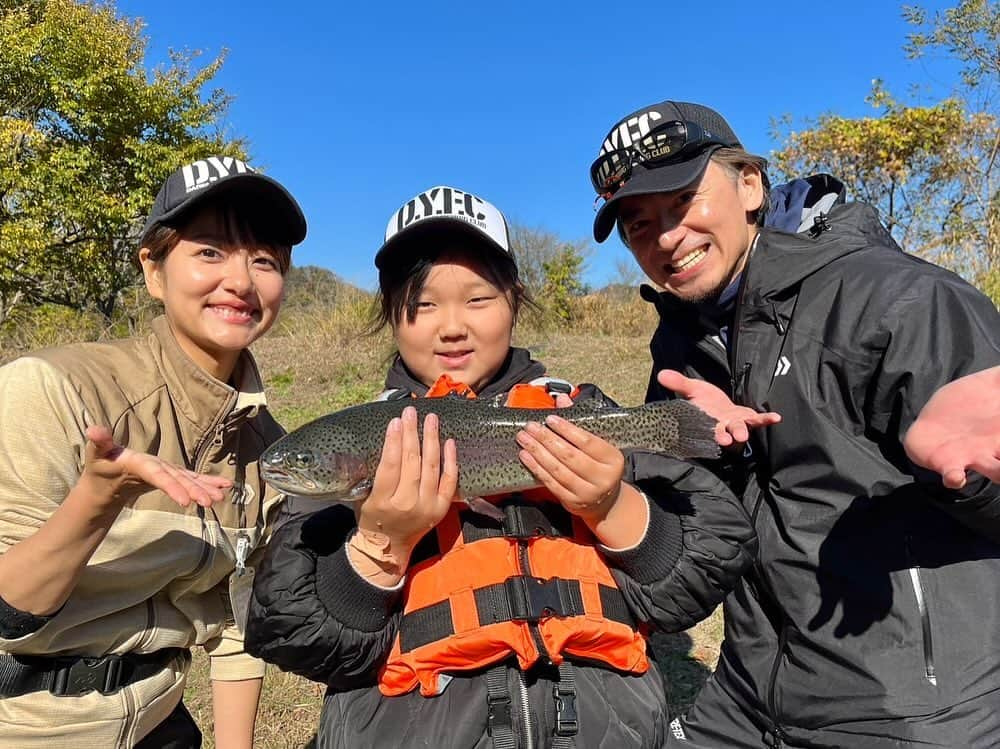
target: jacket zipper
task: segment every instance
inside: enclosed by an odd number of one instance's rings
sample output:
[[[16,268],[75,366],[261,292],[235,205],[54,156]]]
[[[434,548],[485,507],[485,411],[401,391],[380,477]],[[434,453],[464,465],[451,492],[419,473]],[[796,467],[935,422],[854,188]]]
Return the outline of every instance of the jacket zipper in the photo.
[[[202,525],[202,536],[203,544],[202,553],[196,565],[189,575],[194,576],[201,572],[207,565],[212,555],[215,538],[210,526],[206,521],[204,507],[199,506],[197,511]],[[225,424],[221,422],[215,425],[213,439],[209,442],[204,442],[200,445],[194,461],[195,471],[200,473],[204,463],[211,449],[220,447],[224,441]]]
[[[733,397],[736,398],[736,389],[739,383],[737,378],[738,346],[740,330],[740,320],[749,278],[750,267],[752,263],[753,251],[760,235],[752,241],[750,249],[750,254],[744,266],[737,294],[737,298],[733,313],[733,319],[731,331],[731,339],[729,363],[732,379]]]
[[[932,632],[929,612],[922,584],[919,567],[910,567],[909,572],[921,620],[925,677],[930,684],[937,686],[937,679],[934,666]]]
[[[533,726],[531,718],[527,687],[523,673],[520,668],[516,668],[521,702],[521,712],[524,729],[524,742],[527,749],[533,749]],[[530,577],[532,573],[528,554],[528,540],[518,540],[518,562],[521,574]],[[537,623],[528,622],[529,631],[542,659],[547,662],[551,662],[549,653],[541,637]]]
[[[749,255],[743,269],[733,315],[730,355],[729,361],[731,374],[732,396],[735,403],[741,389],[744,395],[738,401],[745,402],[746,389],[751,367],[748,361],[739,369],[736,364],[740,361],[738,348],[741,326],[741,320],[746,291],[749,285],[750,271],[757,243],[760,237],[759,233],[751,244]],[[783,744],[785,734],[777,719],[776,699],[777,675],[787,643],[787,626],[783,612],[778,605],[777,611],[781,621],[778,636],[778,645],[769,675],[766,701],[769,715],[765,717],[770,726],[768,733],[773,737],[772,749],[779,749]],[[763,487],[758,487],[761,494],[753,510],[753,523],[755,528],[760,505],[764,500]],[[766,587],[762,565],[756,560],[754,564],[761,586]]]
[[[520,707],[525,733],[525,744],[526,749],[533,749],[533,732],[529,704],[529,698],[528,691],[523,672],[519,668],[515,668],[517,676],[518,688],[521,703]]]
[[[769,721],[771,725],[771,732],[774,736],[776,749],[780,748],[785,737],[782,727],[777,720],[776,693],[777,674],[787,642],[787,628],[784,615],[779,612],[781,619],[778,646],[769,676],[767,703]]]

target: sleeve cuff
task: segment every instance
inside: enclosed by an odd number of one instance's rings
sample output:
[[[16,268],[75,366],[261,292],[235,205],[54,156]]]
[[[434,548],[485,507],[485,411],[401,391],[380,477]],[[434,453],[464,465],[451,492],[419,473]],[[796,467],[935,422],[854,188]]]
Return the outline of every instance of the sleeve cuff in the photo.
[[[664,509],[645,494],[649,508],[649,520],[645,535],[639,543],[627,549],[610,549],[602,546],[602,553],[611,564],[639,583],[649,583],[661,580],[669,575],[683,552],[683,530],[679,516]]]
[[[216,655],[210,657],[210,679],[220,681],[238,681],[262,678],[265,672],[265,662],[243,652],[234,654]]]
[[[53,618],[56,614],[44,616],[36,615],[18,609],[12,606],[0,596],[0,639],[9,640],[21,639],[38,631]]]
[[[374,632],[384,628],[397,607],[402,595],[404,581],[394,588],[385,588],[374,585],[361,578],[351,565],[346,550],[346,541],[330,554],[316,557],[316,595],[331,615],[347,627],[361,631]]]

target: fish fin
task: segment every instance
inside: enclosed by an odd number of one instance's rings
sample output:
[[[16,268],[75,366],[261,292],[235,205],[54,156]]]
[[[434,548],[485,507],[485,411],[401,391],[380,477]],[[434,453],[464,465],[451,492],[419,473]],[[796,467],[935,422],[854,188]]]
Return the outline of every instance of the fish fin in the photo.
[[[582,412],[597,412],[606,410],[614,407],[602,400],[597,398],[582,398],[574,401],[570,407],[577,413]]]
[[[463,499],[472,511],[502,522],[505,518],[503,511],[495,505],[480,497],[469,497]]]
[[[681,458],[718,458],[721,454],[721,450],[715,438],[716,420],[689,401],[679,399],[663,401],[655,401],[645,405],[649,407],[660,408],[677,422],[677,437],[678,443],[670,452]]]
[[[498,408],[505,406],[507,397],[507,392],[501,392],[485,401],[487,406]]]

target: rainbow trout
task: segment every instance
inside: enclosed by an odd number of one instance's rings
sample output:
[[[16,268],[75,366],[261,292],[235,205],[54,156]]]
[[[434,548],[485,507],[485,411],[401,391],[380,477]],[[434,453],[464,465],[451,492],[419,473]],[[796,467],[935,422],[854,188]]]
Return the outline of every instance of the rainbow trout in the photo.
[[[555,409],[506,408],[486,400],[447,397],[380,401],[352,407],[319,418],[296,429],[270,446],[260,458],[262,475],[272,486],[289,494],[346,501],[362,500],[369,494],[389,421],[409,406],[416,407],[421,435],[424,415],[433,412],[439,416],[441,441],[454,438],[457,446],[460,494],[472,505],[475,498],[530,489],[541,484],[518,459],[520,448],[514,437],[530,420],[543,424],[546,416],[553,412],[623,450],[632,449],[648,450],[683,458],[714,458],[720,454],[714,438],[715,421],[695,406],[682,400],[659,401],[632,408],[612,407],[594,400],[583,400],[567,408]]]

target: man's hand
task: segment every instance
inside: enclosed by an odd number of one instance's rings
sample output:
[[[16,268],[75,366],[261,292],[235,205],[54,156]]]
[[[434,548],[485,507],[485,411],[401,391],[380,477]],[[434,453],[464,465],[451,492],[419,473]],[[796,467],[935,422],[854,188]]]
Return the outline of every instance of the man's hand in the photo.
[[[781,416],[774,412],[757,412],[750,408],[734,404],[722,390],[705,381],[689,378],[674,370],[661,370],[656,377],[660,384],[697,406],[716,420],[715,437],[718,444],[723,447],[748,442],[750,429],[772,425],[781,421]]]
[[[966,484],[966,470],[973,470],[1000,484],[1000,365],[958,379],[941,387],[925,405],[905,436],[903,445],[907,455],[916,464],[941,474],[944,486],[957,490]]]

